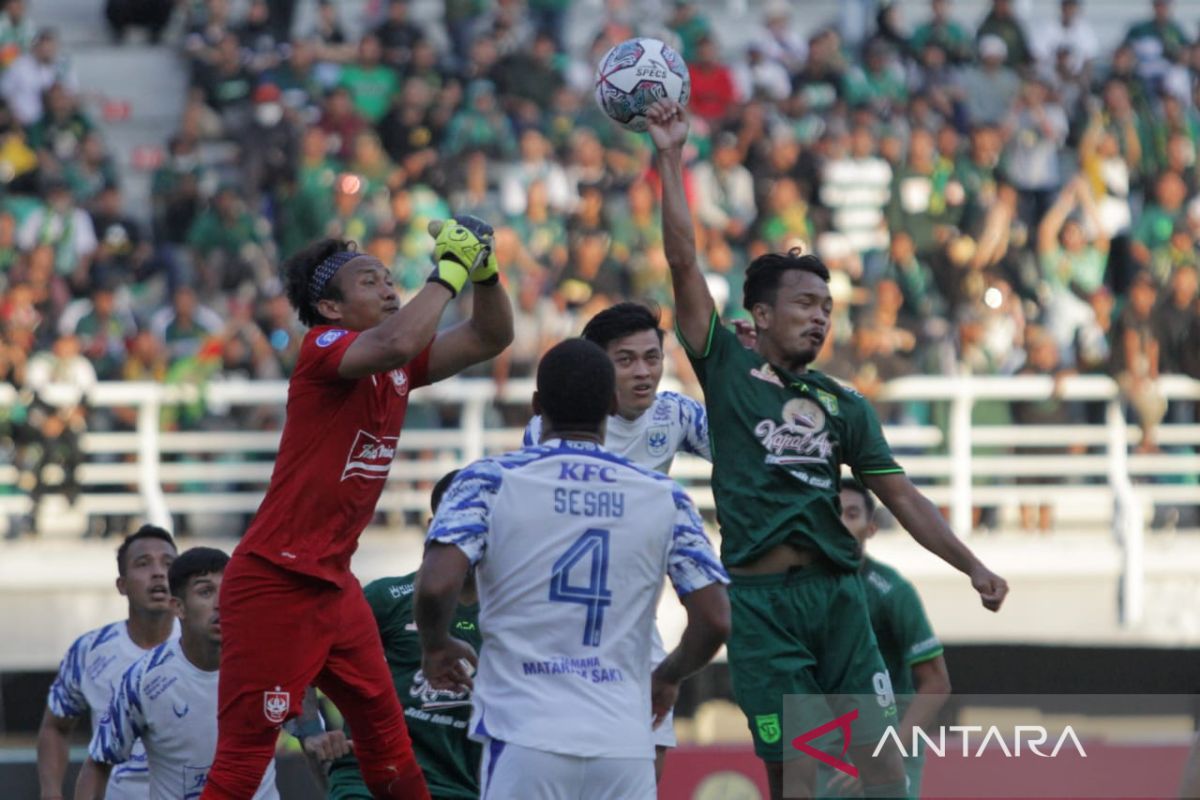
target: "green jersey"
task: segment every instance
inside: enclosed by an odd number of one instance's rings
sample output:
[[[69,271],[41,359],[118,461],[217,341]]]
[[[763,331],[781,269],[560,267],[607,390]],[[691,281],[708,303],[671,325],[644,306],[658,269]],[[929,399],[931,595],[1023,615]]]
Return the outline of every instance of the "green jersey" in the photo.
[[[471,709],[469,697],[457,692],[436,690],[427,684],[420,670],[421,656],[420,642],[413,615],[413,602],[416,573],[404,576],[377,580],[365,586],[364,593],[376,620],[397,694],[405,712],[405,718],[416,758],[425,776],[431,795],[440,798],[479,798],[478,771],[482,746],[468,739],[467,732]],[[366,790],[353,755],[336,760],[331,767],[329,793],[331,800],[371,796]],[[478,605],[466,606],[459,604],[451,633],[479,651],[482,641],[478,625]],[[457,703],[462,705],[429,709],[426,704]]]
[[[765,362],[758,353],[745,347],[714,315],[705,347],[699,353],[684,344],[705,394],[713,458],[712,486],[722,535],[721,554],[726,567],[750,563],[783,542],[820,552],[841,569],[856,571],[861,563],[860,547],[841,522],[839,496],[841,464],[848,464],[857,476],[903,472],[892,456],[873,409],[863,396],[819,372],[810,370],[798,376]]]
[[[915,665],[932,659],[942,654],[943,647],[931,627],[915,588],[893,568],[867,557],[861,571],[872,626],[890,676],[897,698],[916,693],[910,669]]]

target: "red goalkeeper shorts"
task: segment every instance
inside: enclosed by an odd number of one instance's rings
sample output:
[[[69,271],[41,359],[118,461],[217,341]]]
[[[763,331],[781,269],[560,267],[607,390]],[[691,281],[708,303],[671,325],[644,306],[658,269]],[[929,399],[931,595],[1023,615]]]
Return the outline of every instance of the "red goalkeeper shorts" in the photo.
[[[305,688],[315,684],[336,704],[355,732],[355,749],[366,783],[377,798],[428,798],[428,791],[415,758],[373,616],[358,580],[348,573],[341,585],[285,570],[257,556],[235,554],[225,570],[220,595],[222,643],[219,684],[219,731],[217,751],[202,800],[251,799],[272,757],[281,725],[300,713]]]

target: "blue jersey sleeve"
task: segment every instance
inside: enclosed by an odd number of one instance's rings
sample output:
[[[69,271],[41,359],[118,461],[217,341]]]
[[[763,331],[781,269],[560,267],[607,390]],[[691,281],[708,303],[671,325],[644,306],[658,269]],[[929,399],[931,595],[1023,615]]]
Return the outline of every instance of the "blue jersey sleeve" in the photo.
[[[89,705],[82,688],[83,677],[86,666],[87,656],[97,635],[96,630],[80,637],[72,644],[60,664],[58,673],[50,688],[47,704],[51,713],[60,718],[78,718],[89,712]]]
[[[451,484],[442,500],[427,537],[427,543],[438,543],[455,545],[466,555],[472,565],[476,565],[484,555],[490,522],[491,509],[502,483],[502,471],[499,465],[489,460],[481,460],[467,467],[459,473]]]
[[[673,493],[676,509],[668,557],[667,569],[669,578],[677,594],[681,598],[692,592],[714,583],[728,584],[729,579],[704,531],[702,520],[693,502],[681,488],[676,487]]]
[[[707,414],[704,405],[692,398],[680,395],[680,421],[684,430],[683,451],[701,458],[711,463],[712,459],[709,435]]]
[[[100,720],[89,747],[89,757],[95,762],[116,765],[128,761],[132,755],[134,744],[145,733],[146,719],[141,692],[141,686],[147,660],[154,657],[157,651],[135,662],[125,672],[110,701],[108,708]]]

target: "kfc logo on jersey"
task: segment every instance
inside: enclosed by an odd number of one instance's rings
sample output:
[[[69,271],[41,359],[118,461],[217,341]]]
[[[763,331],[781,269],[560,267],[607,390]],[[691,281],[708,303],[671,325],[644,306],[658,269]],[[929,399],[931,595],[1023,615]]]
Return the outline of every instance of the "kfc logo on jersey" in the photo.
[[[276,686],[274,691],[264,691],[263,709],[266,719],[273,724],[282,724],[286,719],[290,706],[290,692],[282,691],[280,686]]]
[[[360,429],[350,450],[341,478],[342,481],[354,477],[382,480],[386,479],[396,453],[397,436],[377,437]]]

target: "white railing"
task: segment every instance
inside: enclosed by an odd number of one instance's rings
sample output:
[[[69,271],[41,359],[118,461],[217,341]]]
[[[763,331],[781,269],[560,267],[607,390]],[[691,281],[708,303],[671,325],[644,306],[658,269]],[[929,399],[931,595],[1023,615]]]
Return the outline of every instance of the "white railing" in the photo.
[[[1156,504],[1200,504],[1200,424],[1162,424],[1157,437],[1165,452],[1130,455],[1129,448],[1141,434],[1126,418],[1115,382],[1105,376],[1076,376],[1060,383],[1062,400],[1106,403],[1105,423],[1055,426],[971,425],[972,408],[979,401],[1045,400],[1056,388],[1050,376],[943,378],[917,375],[888,383],[877,400],[893,403],[939,403],[948,405],[946,429],[930,424],[887,426],[888,438],[905,468],[935,503],[948,508],[953,528],[965,537],[970,534],[974,506],[1053,505],[1060,523],[1109,527],[1124,553],[1122,618],[1131,625],[1141,617],[1144,514]],[[161,431],[160,412],[171,405],[203,399],[210,414],[218,417],[237,407],[280,407],[286,396],[286,382],[213,382],[203,387],[149,383],[100,383],[88,393],[92,408],[136,408],[136,431],[91,433],[82,438],[87,460],[79,470],[84,492],[79,504],[86,514],[132,514],[166,525],[172,513],[255,512],[270,477],[279,431]],[[457,406],[462,424],[457,429],[407,429],[398,442],[397,457],[380,503],[383,510],[425,512],[428,486],[446,471],[480,457],[520,446],[521,429],[489,427],[489,409],[498,402],[524,406],[534,390],[530,380],[511,381],[498,399],[493,382],[458,378],[414,393],[413,408],[432,403]],[[672,474],[689,487],[701,509],[713,509],[707,463],[681,456]],[[1170,375],[1159,382],[1164,395],[1173,400],[1200,401],[1200,382]],[[16,492],[0,496],[0,513],[19,514],[29,509],[28,497]],[[1004,451],[1013,447],[1062,448],[1062,455],[1035,455]],[[13,465],[0,465],[0,485],[16,485],[17,471]],[[14,402],[17,394],[11,386],[0,383],[0,405]],[[1071,445],[1088,446],[1087,454],[1068,455]],[[1032,477],[1047,479],[1033,485],[1020,480]]]

